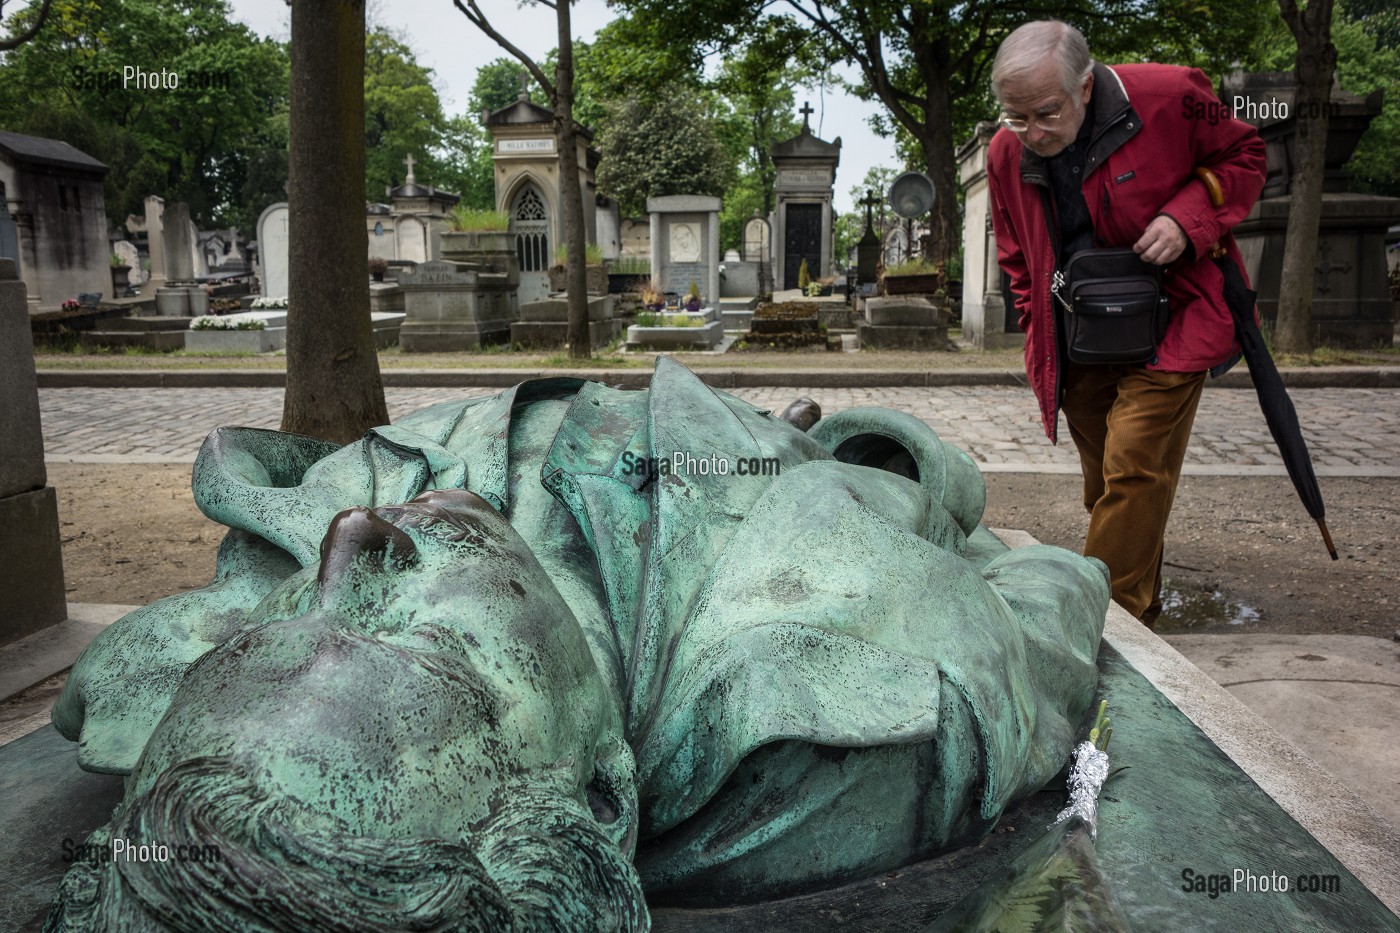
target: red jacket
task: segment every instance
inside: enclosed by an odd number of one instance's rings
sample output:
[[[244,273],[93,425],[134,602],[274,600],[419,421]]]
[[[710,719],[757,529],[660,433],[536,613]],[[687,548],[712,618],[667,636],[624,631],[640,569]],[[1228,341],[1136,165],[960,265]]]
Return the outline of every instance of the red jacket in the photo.
[[[1254,128],[1233,118],[1215,96],[1207,77],[1197,69],[1154,64],[1094,65],[1094,90],[1086,120],[1094,121],[1082,189],[1092,220],[1096,246],[1132,247],[1156,215],[1167,214],[1181,226],[1191,242],[1182,258],[1165,270],[1171,322],[1150,369],[1179,372],[1204,371],[1225,362],[1238,352],[1231,315],[1223,299],[1221,273],[1207,253],[1218,239],[1243,270],[1238,248],[1228,232],[1246,216],[1262,190],[1266,169],[1265,146]],[[1026,334],[1025,364],[1048,437],[1055,442],[1060,396],[1059,363],[1050,285],[1055,260],[1042,208],[1041,190],[1050,184],[1045,162],[1022,145],[1017,135],[1003,128],[991,139],[988,172],[999,264],[1008,273],[1021,328]],[[1219,179],[1225,199],[1220,209],[1211,206],[1205,185],[1191,174],[1196,166],[1208,166]]]

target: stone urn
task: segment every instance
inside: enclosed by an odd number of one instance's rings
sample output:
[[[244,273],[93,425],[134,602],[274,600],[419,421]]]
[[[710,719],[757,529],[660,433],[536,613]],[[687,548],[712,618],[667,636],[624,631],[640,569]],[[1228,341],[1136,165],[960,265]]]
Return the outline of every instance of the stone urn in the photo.
[[[110,266],[113,296],[115,300],[124,296],[130,286],[129,275],[131,267],[125,264]]]

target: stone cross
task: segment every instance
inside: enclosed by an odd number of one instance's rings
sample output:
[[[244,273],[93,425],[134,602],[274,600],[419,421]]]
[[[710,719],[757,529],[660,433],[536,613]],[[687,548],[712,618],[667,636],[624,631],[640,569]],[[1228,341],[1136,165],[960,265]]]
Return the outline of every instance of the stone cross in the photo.
[[[529,100],[530,75],[526,72],[519,73],[519,81],[521,88],[520,99],[525,100]]]
[[[874,205],[880,203],[880,199],[874,193],[873,189],[867,189],[867,196],[858,202],[866,207],[866,231],[873,231],[872,220],[872,209]]]
[[[407,175],[405,181],[405,185],[410,185],[415,184],[413,169],[415,161],[410,153],[404,160],[407,168]]]
[[[804,106],[798,111],[803,114],[804,124],[804,130],[810,132],[809,119],[814,110],[810,105],[810,102],[804,100]]]
[[[1324,294],[1330,292],[1329,278],[1333,272],[1349,273],[1353,266],[1349,263],[1337,263],[1331,261],[1329,244],[1324,240],[1319,246],[1319,261],[1315,268],[1316,273],[1321,278],[1316,290]]]

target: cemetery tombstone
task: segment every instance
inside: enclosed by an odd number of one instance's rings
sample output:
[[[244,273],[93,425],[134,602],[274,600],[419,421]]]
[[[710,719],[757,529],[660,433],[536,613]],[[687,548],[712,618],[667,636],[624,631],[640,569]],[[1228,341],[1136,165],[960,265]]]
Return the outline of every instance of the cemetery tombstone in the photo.
[[[760,263],[744,261],[737,250],[728,250],[723,258],[720,290],[721,298],[755,298],[763,292],[760,286]]]
[[[186,239],[189,245],[193,278],[197,279],[208,275],[210,270],[208,261],[204,253],[199,246],[198,226],[190,219],[187,223]]]
[[[771,294],[773,290],[773,273],[771,243],[772,239],[771,225],[757,211],[745,224],[742,243],[743,250],[742,255],[744,261],[755,265],[758,270],[756,295]]]
[[[0,440],[0,522],[6,530],[0,537],[0,589],[5,593],[5,611],[0,614],[0,645],[8,644],[67,618],[56,496],[47,482],[26,287],[19,279],[16,261],[0,257]]]
[[[812,108],[807,103],[802,110],[804,121],[802,130],[797,137],[772,145],[771,154],[777,173],[775,186],[776,222],[773,239],[774,282],[776,287],[786,290],[798,287],[801,265],[805,260],[811,279],[832,275],[834,177],[839,164],[841,144],[840,137],[829,143],[812,134],[809,123]]]
[[[206,293],[195,282],[195,258],[197,254],[197,232],[189,217],[188,205],[181,201],[165,206],[163,220],[163,246],[166,262],[166,283],[155,291],[157,315],[168,317],[198,316],[207,312],[208,304]]]
[[[158,288],[165,286],[166,270],[163,236],[163,220],[164,200],[156,196],[149,196],[144,201],[145,227],[148,239],[148,253],[150,264],[147,295],[153,295]]]
[[[400,327],[399,342],[404,352],[450,352],[476,349],[509,341],[514,308],[515,286],[507,273],[468,271],[463,264],[440,260],[430,260],[400,274],[398,281],[407,317]]]
[[[873,190],[868,190],[866,196],[859,203],[866,207],[865,230],[857,246],[857,258],[856,281],[858,285],[874,283],[878,277],[880,242],[878,235],[874,232],[872,214],[873,206],[880,202]]]
[[[259,264],[261,268],[262,296],[275,298],[284,297],[289,293],[289,235],[288,231],[289,207],[286,202],[279,202],[268,207],[260,216],[257,227]]]
[[[651,225],[651,266],[653,278],[659,282],[663,291],[683,295],[694,281],[700,292],[704,307],[718,308],[720,296],[719,257],[719,213],[722,203],[717,197],[675,195],[646,199]]]
[[[962,319],[963,339],[979,349],[996,349],[1024,345],[1024,335],[1019,329],[1014,309],[1009,309],[1003,296],[1001,269],[997,261],[995,237],[992,226],[990,195],[986,169],[988,148],[998,124],[984,120],[978,124],[974,136],[958,149],[959,179],[965,190],[963,241],[963,266]]]

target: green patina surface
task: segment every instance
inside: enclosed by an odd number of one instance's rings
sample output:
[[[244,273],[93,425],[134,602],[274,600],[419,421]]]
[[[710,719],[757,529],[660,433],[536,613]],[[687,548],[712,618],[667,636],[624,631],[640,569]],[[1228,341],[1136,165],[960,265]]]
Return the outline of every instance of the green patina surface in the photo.
[[[1400,921],[1117,653],[1105,645],[1099,654],[1100,695],[1108,698],[1115,713],[1114,761],[1128,765],[1107,787],[1100,808],[1099,862],[1134,930],[1400,930]],[[779,901],[725,909],[659,908],[652,913],[658,933],[754,933],[840,929],[902,933],[924,930],[946,907],[991,878],[1053,820],[1065,801],[1062,786],[1056,783],[1007,810],[999,826],[1015,826],[1015,833],[995,832],[982,844],[839,887]],[[0,928],[25,932],[39,930],[58,879],[66,869],[64,839],[77,843],[106,820],[121,797],[120,779],[83,772],[74,763],[71,744],[49,728],[0,749]],[[1337,874],[1342,885],[1336,894],[1224,894],[1217,898],[1182,891],[1181,871],[1188,867],[1204,873],[1227,873],[1236,867],[1300,874]]]
[[[92,842],[219,845],[221,862],[77,866],[63,879],[50,929],[297,929],[345,916],[361,929],[646,929],[646,903],[696,906],[771,899],[893,869],[980,838],[1010,804],[1035,792],[1061,769],[1098,677],[1094,664],[1108,595],[1103,565],[1052,547],[1005,552],[978,524],[986,495],[976,466],[915,418],[891,411],[855,410],[821,421],[808,433],[702,384],[680,365],[662,358],[648,391],[620,391],[571,379],[536,380],[489,398],[431,407],[342,449],[276,432],[226,428],[210,436],[194,468],[195,499],[206,515],[231,527],[212,586],[150,605],[113,625],[80,658],[53,715],[86,770],[128,775],[122,804]],[[771,475],[741,475],[738,463],[778,462]],[[727,474],[682,464],[731,463]]]

